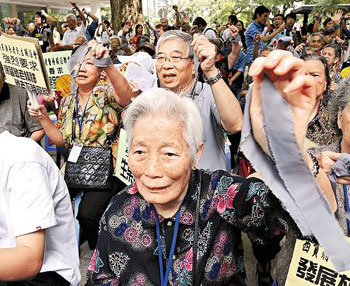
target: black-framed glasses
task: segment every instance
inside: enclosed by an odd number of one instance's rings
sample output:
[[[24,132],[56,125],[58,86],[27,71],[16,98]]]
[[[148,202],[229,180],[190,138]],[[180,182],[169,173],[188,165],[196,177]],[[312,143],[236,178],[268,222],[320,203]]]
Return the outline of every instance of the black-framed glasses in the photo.
[[[172,63],[175,64],[176,64],[183,60],[187,59],[191,59],[193,57],[189,56],[185,57],[177,56],[172,56],[168,57],[161,55],[155,57],[157,66],[158,65],[163,65],[167,60]]]

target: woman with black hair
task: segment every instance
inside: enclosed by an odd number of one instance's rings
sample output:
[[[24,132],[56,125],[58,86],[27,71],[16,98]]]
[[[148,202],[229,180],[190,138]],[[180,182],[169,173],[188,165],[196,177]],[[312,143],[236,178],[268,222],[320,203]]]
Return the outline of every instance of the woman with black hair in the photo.
[[[137,24],[139,25],[136,25],[135,30],[135,36],[131,38],[130,42],[132,45],[135,51],[137,48],[137,43],[138,39],[143,33],[143,26],[141,24]]]

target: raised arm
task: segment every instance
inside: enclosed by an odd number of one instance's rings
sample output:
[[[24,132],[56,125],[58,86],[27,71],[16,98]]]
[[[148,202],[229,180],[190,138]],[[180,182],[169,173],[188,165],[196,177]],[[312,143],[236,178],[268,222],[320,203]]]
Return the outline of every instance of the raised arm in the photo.
[[[86,18],[84,14],[77,5],[76,2],[70,2],[71,5],[76,9],[84,24],[86,27]]]
[[[261,39],[263,42],[267,42],[269,41],[278,34],[282,31],[283,31],[285,27],[285,23],[283,23],[279,28],[267,35],[261,35]]]
[[[269,154],[265,136],[263,129],[260,92],[262,81],[266,75],[272,81],[279,92],[289,104],[293,112],[294,128],[297,143],[307,166],[312,170],[313,166],[312,159],[304,147],[306,136],[307,126],[311,116],[316,100],[316,83],[313,77],[305,73],[305,63],[303,60],[296,58],[289,52],[280,50],[272,51],[265,59],[261,57],[255,60],[250,69],[249,75],[253,77],[254,81],[251,106],[250,112],[251,116],[251,120],[254,137],[265,153]],[[316,177],[318,183],[326,197],[332,210],[336,211],[336,203],[329,179],[323,169],[320,169]]]
[[[42,15],[45,17],[47,21],[50,25],[50,27],[54,27],[56,23],[56,21],[53,17],[48,14],[43,10],[41,10]]]
[[[86,15],[92,19],[94,21],[99,21],[99,18],[90,12],[87,12],[83,9]]]
[[[106,73],[113,87],[114,93],[114,97],[117,103],[122,106],[125,106],[131,102],[131,98],[133,95],[132,90],[127,80],[116,68],[113,64],[102,68]],[[94,41],[89,41],[89,45],[96,58],[109,58],[109,52],[107,48],[101,45]]]
[[[228,132],[235,133],[240,131],[242,127],[243,117],[240,105],[238,101],[230,89],[222,78],[217,81],[211,85],[211,89],[214,96],[215,103],[220,116],[222,125],[224,129]],[[215,61],[216,53],[214,45],[210,43],[208,39],[204,36],[194,35],[194,39],[192,43],[194,50],[195,54],[201,63],[201,67],[204,74],[207,79],[213,78],[217,76],[219,72],[215,65]]]

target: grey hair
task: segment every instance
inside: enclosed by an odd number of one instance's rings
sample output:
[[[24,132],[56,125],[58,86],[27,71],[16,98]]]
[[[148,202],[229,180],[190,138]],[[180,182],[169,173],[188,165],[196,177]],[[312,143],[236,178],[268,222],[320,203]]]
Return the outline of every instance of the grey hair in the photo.
[[[330,111],[332,120],[331,119],[332,124],[337,131],[339,136],[340,134],[341,136],[341,131],[338,127],[337,122],[338,111],[343,111],[349,104],[350,106],[350,79],[349,77],[341,83],[336,89],[333,93],[329,101],[328,106],[328,110]]]
[[[161,45],[165,42],[169,40],[173,40],[176,39],[185,42],[187,45],[187,54],[189,57],[193,57],[193,49],[191,44],[192,42],[192,37],[188,34],[184,32],[177,30],[171,30],[166,32],[159,38],[159,39],[156,46],[156,54],[158,53]]]
[[[77,18],[76,15],[72,14],[68,14],[66,17],[66,19],[70,19],[75,22],[77,22]]]
[[[339,109],[344,110],[350,103],[350,79],[349,77],[341,83],[334,92],[330,100],[329,105],[329,110],[330,110],[332,114],[336,115]]]
[[[312,38],[315,36],[319,36],[321,39],[323,44],[324,42],[324,38],[323,34],[319,33],[320,32],[317,32],[313,33],[309,36],[308,41],[310,43]]]
[[[117,39],[120,43],[120,38],[118,36],[114,35],[110,37],[110,41],[115,40],[113,39]]]
[[[201,116],[193,100],[184,95],[178,95],[172,91],[160,88],[152,88],[138,96],[125,111],[123,122],[127,133],[127,138],[129,149],[130,150],[133,139],[133,129],[135,125],[139,120],[148,116],[152,116],[155,120],[159,120],[159,117],[164,117],[168,119],[176,119],[184,126],[183,135],[184,139],[190,147],[190,151],[191,163],[195,160],[197,151],[203,141],[203,125]]]
[[[85,44],[86,41],[87,43],[87,39],[84,35],[80,35],[76,37],[75,40],[79,39],[83,39]]]

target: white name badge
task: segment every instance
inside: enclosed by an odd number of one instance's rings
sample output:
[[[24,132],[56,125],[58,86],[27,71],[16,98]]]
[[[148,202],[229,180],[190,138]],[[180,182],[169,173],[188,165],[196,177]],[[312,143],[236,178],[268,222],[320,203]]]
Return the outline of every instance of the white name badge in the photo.
[[[81,152],[83,146],[81,145],[73,145],[73,148],[72,148],[68,158],[69,163],[70,162],[75,163],[77,162]]]

